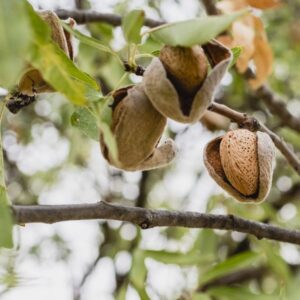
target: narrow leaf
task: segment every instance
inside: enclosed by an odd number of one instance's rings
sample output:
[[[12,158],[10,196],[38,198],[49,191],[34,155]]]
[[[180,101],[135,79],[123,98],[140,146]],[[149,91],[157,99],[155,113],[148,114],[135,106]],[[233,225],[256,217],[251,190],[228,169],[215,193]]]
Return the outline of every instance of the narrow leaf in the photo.
[[[100,129],[105,145],[109,148],[109,152],[115,162],[118,162],[118,152],[116,140],[110,128],[112,119],[112,110],[109,106],[108,104],[111,99],[108,99],[104,102],[103,102],[101,114],[100,119],[98,122],[98,125]]]
[[[236,300],[242,300],[240,299],[247,300],[272,300],[276,299],[276,295],[271,295],[257,294],[250,292],[249,288],[239,287],[214,287],[216,288],[209,289],[207,292],[208,294],[217,299]]]
[[[145,14],[143,10],[133,10],[127,14],[123,19],[122,24],[122,28],[125,38],[128,43],[132,43],[139,44],[141,41],[141,37],[140,33],[142,25],[143,27]]]
[[[13,227],[13,222],[7,193],[5,185],[4,168],[3,154],[2,145],[2,139],[0,133],[0,247],[11,248],[13,247],[12,231]],[[0,121],[1,123],[4,107],[4,101],[2,100],[0,104]]]
[[[77,30],[76,30],[72,28],[67,24],[63,22],[61,22],[62,26],[76,38],[81,42],[85,44],[101,51],[109,53],[115,56],[117,56],[117,55],[112,49],[105,45],[104,45],[98,40],[94,38],[83,34]]]
[[[26,13],[24,9],[24,1],[16,0],[0,0],[0,67],[0,86],[9,88],[16,84],[21,71],[24,66],[25,62],[24,54],[27,52],[31,41],[31,33]]]
[[[97,121],[93,114],[85,107],[78,107],[72,115],[71,118],[71,124],[75,127],[79,128],[82,132],[92,139],[99,141],[100,132],[98,127],[97,125]]]
[[[0,248],[3,247],[8,248],[12,248],[13,246],[12,234],[13,224],[10,208],[8,203],[8,199],[6,190],[4,186],[0,186]]]
[[[95,96],[99,91],[99,87],[96,81],[87,74],[78,69],[75,65],[59,47],[52,42],[47,24],[33,11],[32,7],[28,4],[26,8],[30,17],[31,25],[34,35],[34,40],[29,54],[28,55],[28,59],[32,65],[40,71],[44,79],[56,90],[62,93],[71,101],[75,104],[81,105],[91,100],[90,97],[94,100]]]
[[[200,264],[204,262],[208,262],[213,260],[213,255],[206,255],[202,256],[195,252],[193,253],[186,254],[178,252],[159,251],[149,250],[145,250],[144,253],[146,257],[150,257],[154,259],[163,263],[170,264],[176,264],[185,266],[186,265],[191,265]]]
[[[245,267],[250,265],[255,262],[257,262],[260,258],[260,257],[257,253],[249,252],[243,252],[245,253],[238,254],[229,258],[225,261],[215,266],[200,277],[200,284],[202,285],[207,282],[219,277],[230,273],[239,268]]]
[[[232,55],[233,57],[231,63],[229,65],[228,69],[235,65],[235,64],[240,56],[243,50],[243,47],[235,47],[231,48]]]
[[[152,37],[161,42],[168,45],[175,46],[184,46],[188,47],[197,44],[203,44],[209,41],[214,38],[219,34],[229,27],[234,21],[248,12],[248,8],[247,10],[243,10],[230,14],[223,15],[217,16],[205,16],[203,17],[185,21],[170,23],[154,28],[148,31]]]
[[[135,287],[141,298],[141,299],[146,300],[150,299],[147,294],[145,290],[145,284],[147,272],[147,270],[144,262],[145,258],[143,251],[139,250],[136,250],[133,255],[133,259],[132,268],[130,274],[130,281],[134,287]]]

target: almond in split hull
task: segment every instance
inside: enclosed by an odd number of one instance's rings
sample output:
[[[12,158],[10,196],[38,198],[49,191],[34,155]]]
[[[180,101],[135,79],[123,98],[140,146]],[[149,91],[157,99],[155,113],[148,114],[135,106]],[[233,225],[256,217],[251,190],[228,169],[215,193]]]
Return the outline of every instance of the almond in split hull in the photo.
[[[192,96],[198,90],[202,83],[205,79],[207,75],[208,69],[208,65],[207,61],[206,56],[201,46],[186,47],[182,47],[164,46],[161,50],[159,57],[165,68],[170,79],[179,90]]]
[[[231,185],[243,195],[248,196],[255,194],[258,190],[259,178],[259,169],[257,149],[257,137],[255,133],[245,129],[238,129],[227,133],[223,138],[220,144],[220,155],[222,167],[227,178]]]

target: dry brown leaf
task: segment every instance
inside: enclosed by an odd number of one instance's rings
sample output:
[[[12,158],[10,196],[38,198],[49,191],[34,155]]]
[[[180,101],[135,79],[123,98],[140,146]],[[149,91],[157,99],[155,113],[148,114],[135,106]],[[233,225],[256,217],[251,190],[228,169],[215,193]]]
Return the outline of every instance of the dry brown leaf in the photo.
[[[274,8],[280,6],[282,4],[280,0],[247,0],[248,4],[251,6],[255,8],[262,9]]]
[[[256,89],[260,87],[266,80],[272,71],[273,59],[273,53],[271,48],[268,42],[267,36],[265,32],[263,23],[261,19],[257,17],[253,17],[254,24],[256,35],[254,41],[255,52],[253,58],[253,60],[256,70],[255,69],[256,78],[248,81],[252,89]]]
[[[249,80],[249,85],[250,83],[251,88],[256,89],[260,87],[266,80],[271,73],[272,73],[273,55],[272,50],[270,46],[267,41],[261,37],[256,37],[255,40],[255,46],[256,50],[254,54],[253,59],[255,65],[256,71],[255,70],[256,78],[254,79]]]
[[[248,2],[245,0],[233,0],[235,1],[229,0],[225,0],[221,1],[216,4],[217,8],[223,12],[224,13],[230,13],[238,10],[243,9],[243,8],[248,6]]]
[[[233,47],[239,46],[238,47],[243,47],[243,50],[236,64],[238,71],[242,73],[246,71],[249,62],[253,56],[255,51],[254,43],[255,33],[254,29],[250,26],[246,24],[245,23],[243,19],[242,21],[238,21],[233,23],[232,27],[233,43]],[[253,16],[248,16],[251,17]]]
[[[272,71],[273,57],[272,50],[269,44],[262,20],[259,17],[249,14],[232,23],[231,32],[232,37],[227,36],[223,36],[217,39],[228,47],[242,47],[243,50],[236,63],[237,70],[241,73],[244,73],[247,69],[250,62],[253,62],[256,72],[256,78],[249,81],[251,88],[256,89],[264,83]],[[246,6],[251,5],[258,8],[268,8],[275,5],[275,3],[279,4],[279,0],[262,0],[258,1],[254,0],[224,0],[218,3],[218,8],[224,13],[229,13],[240,9]]]

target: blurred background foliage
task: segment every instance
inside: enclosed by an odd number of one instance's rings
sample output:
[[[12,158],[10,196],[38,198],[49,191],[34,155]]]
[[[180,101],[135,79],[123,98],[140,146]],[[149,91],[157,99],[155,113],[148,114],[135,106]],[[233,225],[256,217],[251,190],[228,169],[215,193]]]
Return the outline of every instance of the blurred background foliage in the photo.
[[[238,300],[299,299],[300,289],[300,248],[294,245],[261,240],[235,232],[176,228],[156,228],[143,231],[130,224],[104,220],[69,222],[52,225],[33,224],[15,228],[14,237],[16,245],[14,250],[1,250],[0,261],[0,299],[71,299],[75,300],[112,299],[151,299]],[[96,202],[100,200],[155,209],[193,210],[202,212],[235,214],[248,219],[276,224],[289,228],[300,228],[299,206],[300,186],[299,177],[278,153],[272,189],[267,201],[260,205],[241,205],[228,196],[209,178],[202,161],[202,149],[208,141],[225,132],[215,123],[220,122],[222,127],[229,125],[214,114],[212,120],[189,126],[170,121],[166,134],[175,138],[180,150],[177,160],[169,167],[153,171],[128,173],[109,167],[102,157],[98,143],[70,125],[70,120],[74,107],[60,94],[41,94],[35,103],[15,115],[6,112],[2,130],[7,186],[10,199],[14,204],[59,204]],[[292,0],[276,9],[254,12],[263,19],[274,55],[273,74],[268,80],[274,91],[283,97],[290,112],[300,118],[300,94],[299,90],[300,72],[300,0]],[[205,14],[202,2],[197,0],[79,1],[55,1],[31,0],[31,4],[37,9],[82,9],[89,8],[101,12],[112,12],[123,15],[136,8],[144,10],[147,17],[172,21],[191,18]],[[260,100],[254,97],[243,77],[232,68],[225,78],[216,96],[218,101],[238,110],[252,114],[288,141],[298,154],[300,149],[299,133],[283,125]],[[115,88],[124,73],[122,66],[109,54],[76,41],[76,65],[97,80],[104,95]],[[80,31],[101,41],[126,57],[125,41],[120,28],[101,23],[77,26]],[[150,53],[160,49],[161,45],[151,39],[139,47],[140,53]],[[123,85],[139,82],[141,78],[131,74],[123,81]],[[147,67],[150,58],[140,58],[137,63]],[[4,96],[7,90],[1,89]]]

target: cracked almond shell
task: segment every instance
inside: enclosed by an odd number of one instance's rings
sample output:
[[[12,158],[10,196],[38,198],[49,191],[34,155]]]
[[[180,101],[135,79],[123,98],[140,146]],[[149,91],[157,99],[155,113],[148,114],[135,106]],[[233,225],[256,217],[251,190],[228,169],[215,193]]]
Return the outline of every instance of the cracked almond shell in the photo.
[[[127,87],[117,90],[113,96],[114,98],[111,129],[115,137],[118,151],[118,162],[115,162],[110,155],[108,149],[104,143],[102,138],[100,139],[101,147],[101,151],[110,164],[118,168],[129,171],[147,170],[165,166],[171,162],[175,157],[177,150],[174,142],[170,139],[160,144],[161,137],[165,128],[167,119],[156,110],[148,99],[141,85]]]
[[[156,109],[164,116],[183,123],[194,123],[200,120],[200,119],[213,99],[214,94],[222,79],[232,58],[231,51],[216,41],[212,41],[202,46],[202,47],[211,66],[211,70],[200,87],[193,96],[186,95],[182,95],[167,76],[167,72],[163,64],[159,58],[154,58],[144,73],[143,83],[146,94]]]
[[[204,150],[204,163],[210,175],[216,182],[222,188],[238,201],[246,203],[259,203],[265,200],[268,195],[271,188],[273,172],[275,161],[275,150],[274,145],[269,135],[263,132],[257,131],[256,136],[257,161],[258,167],[257,165],[258,174],[255,170],[251,170],[251,166],[253,162],[245,161],[245,164],[249,162],[250,171],[246,167],[245,169],[249,176],[258,176],[250,181],[254,182],[257,180],[257,190],[252,195],[245,195],[236,189],[230,182],[224,170],[221,159],[220,148],[221,143],[224,136],[216,138],[207,144]],[[227,157],[227,160],[232,159],[231,165],[234,166],[237,156]]]

